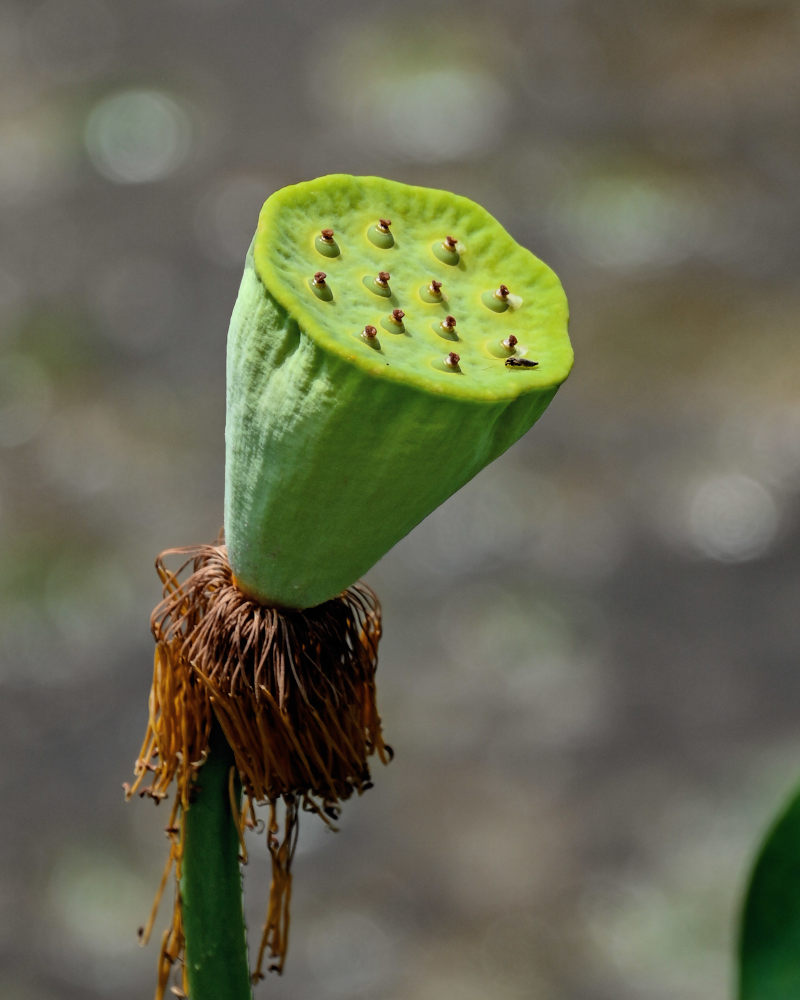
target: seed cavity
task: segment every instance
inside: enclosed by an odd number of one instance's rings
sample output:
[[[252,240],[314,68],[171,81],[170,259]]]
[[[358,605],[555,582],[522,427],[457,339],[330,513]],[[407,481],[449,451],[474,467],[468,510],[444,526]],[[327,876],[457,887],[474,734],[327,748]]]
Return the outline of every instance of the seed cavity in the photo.
[[[456,318],[451,315],[447,315],[435,328],[436,332],[441,336],[451,340],[459,340],[456,330]]]
[[[383,327],[388,331],[394,333],[401,333],[405,332],[405,327],[403,321],[405,314],[404,310],[398,308],[394,308],[391,313],[386,316],[382,322]]]
[[[331,258],[339,256],[340,250],[336,242],[333,228],[323,228],[315,239],[315,249],[322,255],[326,257]]]
[[[458,250],[458,241],[456,237],[448,235],[441,242],[433,243],[432,250],[435,256],[442,262],[450,265],[454,265],[458,264],[460,257]]]
[[[376,246],[383,249],[391,248],[395,242],[394,237],[391,231],[391,219],[380,218],[377,223],[370,227],[367,233],[368,239]]]
[[[509,301],[510,291],[507,285],[501,283],[498,288],[493,291],[484,292],[481,297],[483,304],[488,308],[495,312],[505,312],[509,307]]]
[[[428,285],[420,287],[419,294],[423,301],[431,303],[437,303],[441,302],[443,298],[442,289],[442,282],[433,278]]]
[[[327,283],[327,274],[322,271],[317,271],[310,280],[310,286],[315,295],[319,298],[326,301],[330,301],[333,297],[330,287]]]
[[[369,346],[376,350],[380,350],[380,344],[378,339],[376,327],[368,324],[363,329],[360,335],[362,340]]]
[[[362,283],[371,291],[376,294],[386,297],[391,296],[391,290],[389,285],[390,275],[388,271],[381,271],[374,277],[365,276]]]

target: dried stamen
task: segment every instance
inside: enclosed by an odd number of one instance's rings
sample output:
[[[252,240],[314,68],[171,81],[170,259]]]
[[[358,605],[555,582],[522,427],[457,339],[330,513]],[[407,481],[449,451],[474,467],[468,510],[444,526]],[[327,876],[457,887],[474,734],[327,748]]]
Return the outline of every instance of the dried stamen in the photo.
[[[455,329],[456,325],[456,318],[451,315],[447,315],[442,321],[440,325],[443,330],[451,334]]]
[[[135,768],[136,780],[126,791],[128,799],[139,790],[145,774],[155,774],[151,793],[163,797],[174,779],[178,786],[167,825],[170,851],[149,921],[139,932],[143,943],[148,939],[171,871],[180,878],[184,845],[179,813],[189,809],[207,756],[213,719],[231,748],[244,791],[245,807],[233,814],[239,833],[254,820],[253,803],[267,801],[270,807],[268,841],[273,870],[268,913],[255,970],[258,979],[266,956],[272,969],[282,970],[288,940],[291,869],[300,810],[314,812],[328,825],[342,801],[370,786],[368,758],[375,753],[386,764],[393,754],[383,742],[375,700],[375,670],[381,618],[377,599],[365,585],[357,583],[337,598],[302,612],[283,612],[254,602],[236,587],[224,545],[208,546],[165,552],[156,560],[165,598],[152,613],[151,624],[156,643],[148,728]],[[185,955],[180,892],[176,892],[171,924],[163,938],[158,961],[157,1000],[163,1000],[172,970]],[[283,837],[278,828],[274,809],[279,798],[287,805]],[[184,563],[175,573],[165,568],[165,555],[181,555]]]
[[[508,287],[504,284],[500,284],[494,293],[497,298],[505,302],[508,298],[510,291]]]
[[[388,283],[390,279],[390,273],[385,271],[380,271],[375,279],[375,283],[379,285],[384,288],[388,287]]]
[[[508,350],[514,350],[518,342],[518,340],[515,335],[511,334],[502,341],[502,346]]]
[[[431,295],[438,297],[442,296],[441,295],[442,282],[434,279],[429,283],[428,289]]]
[[[314,275],[312,280],[314,285],[320,287],[325,285],[327,276],[326,272],[318,271]]]
[[[453,369],[457,369],[459,367],[460,357],[457,353],[451,352],[444,358],[444,362],[446,366]]]
[[[323,228],[320,233],[320,237],[324,242],[328,243],[332,243],[334,240],[334,230],[331,228]]]
[[[447,250],[451,252],[455,251],[457,247],[457,238],[450,235],[445,237],[442,246]]]
[[[392,310],[392,312],[390,316],[390,320],[394,323],[401,326],[405,313],[401,308],[397,308]]]
[[[380,232],[385,233],[389,233],[391,225],[391,220],[383,218],[380,218],[378,222],[376,227]]]
[[[374,340],[377,336],[377,328],[371,325],[366,325],[363,330],[361,335],[363,339],[369,342]]]

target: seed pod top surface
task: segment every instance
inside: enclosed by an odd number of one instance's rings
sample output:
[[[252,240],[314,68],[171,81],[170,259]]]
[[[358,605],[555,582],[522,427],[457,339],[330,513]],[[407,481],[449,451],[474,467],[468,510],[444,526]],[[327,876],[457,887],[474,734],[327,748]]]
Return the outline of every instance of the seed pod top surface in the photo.
[[[254,247],[255,270],[282,307],[290,311],[303,331],[324,349],[378,377],[409,383],[427,391],[472,399],[501,400],[562,383],[574,359],[567,334],[567,302],[557,277],[541,260],[519,245],[487,211],[468,199],[442,191],[406,185],[379,178],[332,175],[279,190],[267,200],[261,212]],[[501,345],[512,334],[516,339],[514,355],[536,360],[535,368],[518,371],[503,364],[510,352]],[[457,338],[460,361],[458,376],[442,361]],[[402,335],[384,321],[396,307],[404,311]],[[361,334],[367,324],[380,330],[379,342],[366,346]],[[324,264],[324,285],[315,284],[314,276]],[[429,292],[432,281],[442,283],[438,296]],[[456,326],[442,325],[447,316],[456,318]],[[324,244],[319,234],[335,234]],[[337,252],[332,257],[328,249],[334,240]],[[391,242],[375,240],[387,235]]]

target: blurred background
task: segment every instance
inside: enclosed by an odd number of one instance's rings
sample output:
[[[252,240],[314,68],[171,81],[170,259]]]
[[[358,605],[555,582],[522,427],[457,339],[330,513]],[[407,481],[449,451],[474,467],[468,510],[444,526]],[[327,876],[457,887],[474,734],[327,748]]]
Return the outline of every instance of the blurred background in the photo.
[[[143,733],[153,651],[147,617],[160,592],[151,562],[163,547],[213,540],[222,520],[225,334],[260,203],[278,186],[330,172],[377,173],[474,197],[560,274],[571,302],[575,371],[535,430],[396,547],[367,577],[384,601],[385,629],[378,686],[385,731],[397,754],[390,767],[374,766],[375,789],[346,806],[338,835],[304,815],[295,870],[292,937],[286,974],[262,984],[256,997],[383,1000],[713,1000],[730,994],[737,903],[760,832],[800,771],[800,677],[796,623],[800,604],[800,337],[800,7],[792,0],[700,0],[648,5],[626,0],[498,0],[494,2],[237,0],[4,0],[0,5],[0,809],[0,994],[7,1000],[135,1000],[152,995],[157,945],[136,946],[165,857],[164,815],[148,802],[122,802]],[[246,882],[249,923],[257,934],[267,898],[266,850],[253,842]]]

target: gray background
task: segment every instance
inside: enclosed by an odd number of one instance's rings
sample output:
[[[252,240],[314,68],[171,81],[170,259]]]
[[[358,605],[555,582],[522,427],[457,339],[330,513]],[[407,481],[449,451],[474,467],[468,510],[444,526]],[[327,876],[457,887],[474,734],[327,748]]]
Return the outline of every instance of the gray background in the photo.
[[[535,430],[401,543],[369,575],[386,612],[378,694],[394,763],[375,767],[375,789],[347,807],[337,836],[304,816],[297,867],[288,972],[260,986],[258,997],[405,1000],[714,1000],[729,992],[736,903],[758,835],[800,769],[797,560],[800,547],[800,429],[797,262],[800,258],[800,7],[792,0],[468,2],[326,2],[22,0],[0,4],[0,753],[0,994],[7,1000],[151,996],[157,947],[135,944],[164,860],[163,812],[121,798],[143,731],[152,652],[147,616],[159,593],[151,561],[161,548],[213,539],[222,514],[225,331],[259,204],[278,186],[340,169],[451,189],[478,200],[560,274],[570,297],[576,369]],[[257,929],[266,901],[266,852],[254,842],[246,885],[251,927]]]

